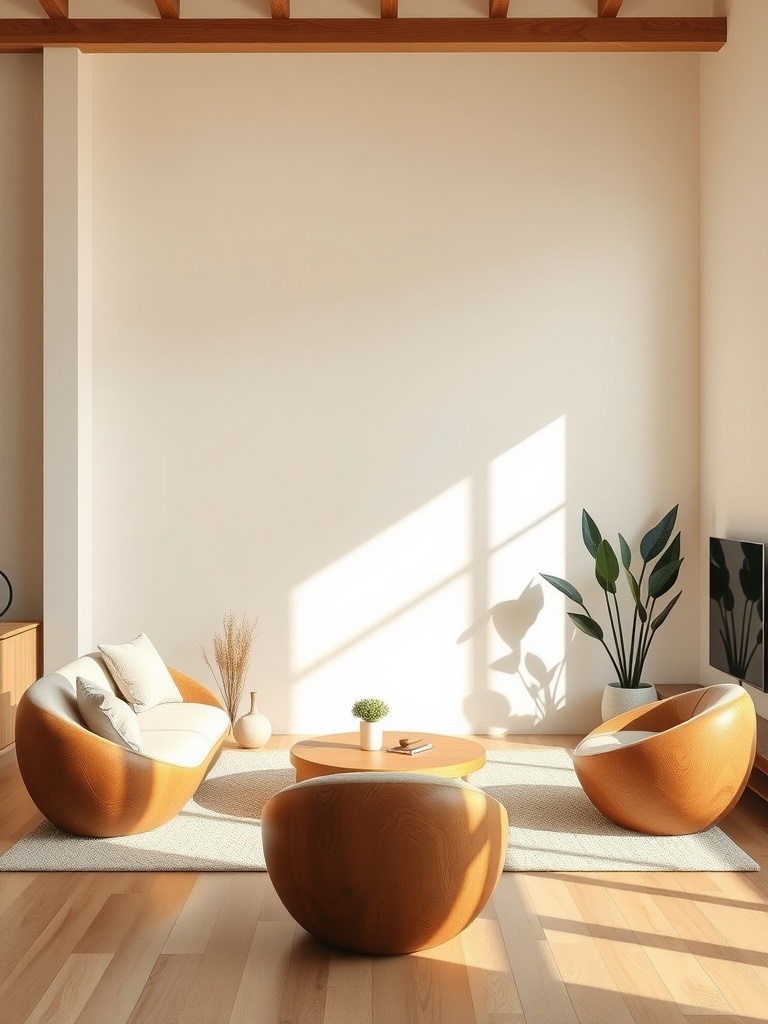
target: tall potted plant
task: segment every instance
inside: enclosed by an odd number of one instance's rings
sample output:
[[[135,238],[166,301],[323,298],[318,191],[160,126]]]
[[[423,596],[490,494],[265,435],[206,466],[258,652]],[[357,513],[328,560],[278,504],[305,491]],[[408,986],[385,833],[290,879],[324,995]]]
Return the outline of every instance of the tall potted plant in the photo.
[[[653,638],[681,596],[681,590],[657,611],[657,603],[675,586],[683,560],[680,554],[680,531],[671,540],[678,509],[677,504],[640,541],[640,575],[633,573],[631,549],[624,537],[619,533],[620,558],[632,603],[631,627],[622,614],[617,591],[617,582],[621,574],[620,562],[609,541],[605,539],[585,508],[582,512],[582,535],[585,545],[595,564],[595,576],[605,600],[609,630],[609,636],[588,609],[579,591],[565,579],[541,573],[543,578],[581,608],[584,612],[568,612],[569,617],[576,627],[604,647],[617,678],[605,687],[602,704],[602,718],[606,720],[623,711],[658,699],[655,688],[641,680]]]

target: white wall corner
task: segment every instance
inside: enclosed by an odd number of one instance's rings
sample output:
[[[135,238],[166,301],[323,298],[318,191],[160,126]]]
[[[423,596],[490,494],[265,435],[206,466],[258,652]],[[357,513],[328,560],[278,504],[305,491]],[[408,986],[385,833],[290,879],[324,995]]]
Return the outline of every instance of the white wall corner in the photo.
[[[92,58],[74,49],[45,49],[44,56],[43,160],[44,164],[44,292],[43,315],[44,343],[44,582],[45,671],[92,649]]]

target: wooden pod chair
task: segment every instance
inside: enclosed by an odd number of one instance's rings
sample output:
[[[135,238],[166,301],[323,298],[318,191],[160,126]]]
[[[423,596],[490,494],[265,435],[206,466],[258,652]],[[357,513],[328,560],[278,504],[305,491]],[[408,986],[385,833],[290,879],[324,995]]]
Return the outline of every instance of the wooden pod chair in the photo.
[[[620,715],[595,728],[575,749],[573,759],[575,771],[588,798],[607,818],[626,828],[653,835],[680,835],[698,832],[716,823],[732,809],[744,791],[755,757],[756,719],[753,702],[739,685],[727,683],[692,690]]]
[[[406,954],[442,943],[463,930],[485,906],[502,872],[507,843],[508,825],[505,807],[482,791],[459,780],[400,773],[360,772],[327,776],[299,783],[270,798],[262,812],[262,836],[268,872],[281,901],[300,925],[321,940],[350,951],[368,954]]]
[[[22,696],[17,711],[15,739],[17,759],[24,784],[40,812],[61,829],[79,836],[112,837],[145,832],[167,822],[185,805],[214,763],[229,729],[230,720],[208,688],[174,669],[168,668],[183,698],[183,703],[161,705],[138,716],[142,735],[142,753],[136,753],[91,732],[85,726],[77,708],[76,681],[78,674],[117,693],[115,685],[100,654],[85,656],[34,683]]]

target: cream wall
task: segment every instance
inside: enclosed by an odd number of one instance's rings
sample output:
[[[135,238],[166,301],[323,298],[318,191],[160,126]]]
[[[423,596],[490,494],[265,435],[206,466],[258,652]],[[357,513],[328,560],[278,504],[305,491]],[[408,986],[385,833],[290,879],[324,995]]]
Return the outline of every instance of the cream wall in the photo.
[[[42,616],[42,157],[42,60],[33,54],[0,57],[0,568],[10,577],[14,590],[14,601],[6,620],[39,620]],[[0,589],[0,606],[6,602],[7,594],[4,583]]]
[[[765,440],[768,435],[768,408],[764,391],[768,373],[768,311],[765,300],[768,261],[768,69],[764,55],[768,39],[768,5],[761,0],[736,0],[723,6],[729,17],[728,44],[717,57],[703,55],[701,76],[702,128],[702,538],[713,535],[768,542],[768,477],[765,471]],[[722,682],[724,675],[708,667],[708,645],[706,591],[702,596],[701,664],[703,678]],[[768,696],[748,687],[762,716],[768,717]],[[707,563],[703,550],[702,572]]]
[[[566,574],[589,595],[595,593],[578,526],[584,503],[609,536],[620,530],[633,539],[679,500],[685,553],[684,598],[658,639],[648,678],[689,680],[698,664],[698,59],[695,54],[94,57],[94,636],[114,643],[146,630],[169,661],[202,678],[200,651],[228,608],[260,617],[250,682],[278,732],[352,728],[348,708],[359,695],[388,698],[393,728],[575,732],[591,726],[610,667],[594,643],[566,630],[558,595],[538,589],[538,571]]]

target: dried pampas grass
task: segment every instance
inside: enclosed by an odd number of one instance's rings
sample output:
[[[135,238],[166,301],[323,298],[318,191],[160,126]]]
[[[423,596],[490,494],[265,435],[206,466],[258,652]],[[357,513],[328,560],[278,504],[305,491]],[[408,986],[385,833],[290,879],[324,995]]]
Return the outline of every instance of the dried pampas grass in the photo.
[[[234,612],[230,610],[223,616],[223,633],[215,633],[213,637],[213,655],[221,677],[217,677],[203,644],[201,644],[202,656],[221,692],[226,709],[233,725],[237,716],[249,665],[252,646],[258,618],[251,622],[245,614],[241,623],[237,622]]]

